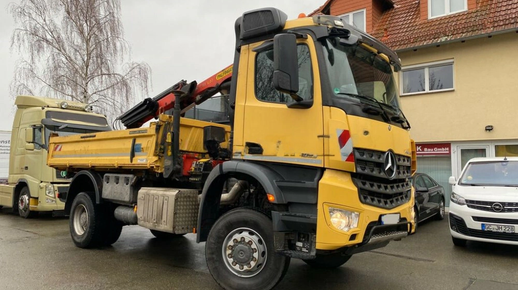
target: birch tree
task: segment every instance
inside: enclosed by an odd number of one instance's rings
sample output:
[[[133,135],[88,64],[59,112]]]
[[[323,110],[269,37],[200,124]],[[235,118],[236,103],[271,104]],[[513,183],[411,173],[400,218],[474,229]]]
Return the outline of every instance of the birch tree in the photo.
[[[39,95],[77,101],[94,106],[94,111],[106,114],[112,120],[133,105],[137,96],[147,95],[150,78],[150,69],[147,63],[129,62],[129,46],[123,38],[123,28],[120,17],[120,0],[21,0],[20,2],[10,4],[9,9],[17,25],[11,37],[11,49],[18,51],[20,56],[10,88],[12,96],[24,94]]]

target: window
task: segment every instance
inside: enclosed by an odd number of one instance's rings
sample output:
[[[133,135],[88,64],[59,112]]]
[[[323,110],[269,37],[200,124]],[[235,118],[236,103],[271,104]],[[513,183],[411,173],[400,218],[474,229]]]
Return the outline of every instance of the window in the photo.
[[[193,119],[211,122],[221,123],[225,123],[225,124],[230,122],[229,111],[230,106],[229,103],[228,96],[215,96],[198,105],[197,105],[190,109],[185,113],[185,117]]]
[[[294,102],[291,96],[276,90],[273,84],[273,50],[266,50],[258,53],[256,60],[256,69],[255,82],[256,98],[262,101],[289,104]],[[299,90],[297,94],[304,100],[308,100],[313,98],[313,82],[311,62],[309,49],[307,45],[298,45],[297,48],[299,71]]]
[[[33,140],[31,140],[34,144],[34,148],[38,150],[42,149],[41,144],[42,146],[42,127],[40,126],[34,126],[33,129]]]
[[[407,94],[424,93],[432,92],[454,90],[453,81],[453,61],[447,61],[445,62],[441,62],[424,65],[406,67],[402,69],[401,78],[402,78],[401,95]]]
[[[352,12],[341,15],[340,14],[340,18],[346,23],[353,26],[362,31],[366,31],[365,22],[366,24],[365,13],[365,9],[360,10]]]
[[[467,0],[429,0],[429,18],[432,18],[444,16],[460,12],[467,10]]]
[[[505,157],[518,156],[518,145],[513,145],[495,145],[495,156],[498,157]]]

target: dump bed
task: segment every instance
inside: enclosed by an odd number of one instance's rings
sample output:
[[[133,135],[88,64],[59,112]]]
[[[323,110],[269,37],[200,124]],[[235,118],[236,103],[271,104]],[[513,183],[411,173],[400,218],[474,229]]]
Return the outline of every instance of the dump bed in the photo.
[[[114,170],[145,170],[159,173],[163,172],[164,154],[172,155],[172,149],[166,145],[172,143],[172,117],[167,115],[160,115],[158,121],[151,123],[149,127],[69,136],[62,137],[54,136],[50,137],[47,165],[62,170],[74,171],[93,168],[109,171]],[[203,143],[204,127],[209,126],[223,127],[226,132],[230,132],[230,126],[185,118],[180,119],[180,152],[186,152],[203,154],[207,153]]]

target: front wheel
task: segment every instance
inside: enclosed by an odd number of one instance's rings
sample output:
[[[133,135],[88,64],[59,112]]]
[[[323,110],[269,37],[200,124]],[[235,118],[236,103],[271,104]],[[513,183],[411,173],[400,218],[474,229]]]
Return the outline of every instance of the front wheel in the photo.
[[[216,282],[225,289],[241,289],[254,290],[271,289],[284,277],[289,266],[290,258],[276,254],[274,250],[272,221],[265,215],[252,209],[239,208],[230,211],[218,219],[210,231],[206,244],[206,259],[209,270]]]
[[[445,205],[444,200],[441,199],[440,205],[439,206],[439,210],[436,215],[435,218],[437,220],[443,220],[445,216]]]
[[[333,253],[335,254],[323,255],[319,255],[318,253],[315,259],[302,260],[310,266],[315,268],[328,269],[338,268],[344,264],[350,259],[352,255],[344,255],[341,253]]]
[[[465,247],[467,242],[466,240],[458,238],[452,237],[452,241],[455,246],[460,247]]]
[[[30,195],[28,187],[23,187],[20,193],[18,200],[18,213],[20,217],[25,218],[31,218],[35,216],[36,212],[30,210]]]
[[[102,225],[102,208],[93,202],[89,194],[84,192],[81,192],[74,198],[71,209],[71,214],[69,220],[70,233],[73,241],[76,246],[82,248],[90,248],[98,246],[103,242],[103,233],[105,233],[105,229]]]

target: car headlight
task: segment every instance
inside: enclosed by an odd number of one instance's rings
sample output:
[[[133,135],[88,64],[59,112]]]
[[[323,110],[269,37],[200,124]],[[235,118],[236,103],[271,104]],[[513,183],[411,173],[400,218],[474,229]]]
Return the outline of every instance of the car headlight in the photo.
[[[45,192],[46,196],[50,197],[55,198],[55,192],[53,184],[47,184],[45,190]]]
[[[353,212],[345,210],[330,207],[329,210],[331,224],[337,229],[346,232],[358,226],[359,214],[358,212]]]
[[[465,199],[461,196],[453,192],[452,191],[451,197],[451,201],[459,205],[466,205],[466,203]]]

